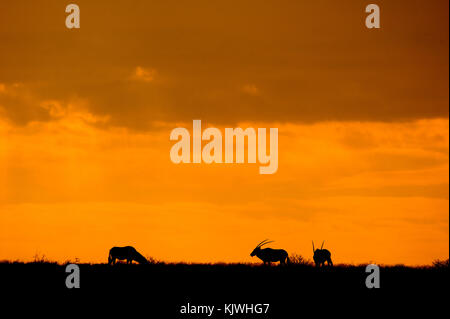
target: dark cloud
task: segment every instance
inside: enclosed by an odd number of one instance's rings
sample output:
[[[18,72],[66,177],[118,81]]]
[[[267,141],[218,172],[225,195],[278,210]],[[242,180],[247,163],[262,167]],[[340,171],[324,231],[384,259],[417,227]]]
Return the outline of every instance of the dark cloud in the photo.
[[[42,106],[34,97],[28,88],[23,87],[23,85],[18,84],[6,85],[1,83],[0,92],[0,115],[19,125],[24,125],[32,121],[47,121],[51,119],[51,116],[48,109]]]
[[[45,1],[39,4],[21,1],[0,4],[0,83],[20,82],[32,86],[37,100],[46,99],[67,100],[75,96],[89,101],[90,111],[100,115],[110,115],[111,124],[137,129],[147,129],[152,121],[190,121],[195,118],[222,124],[243,121],[274,121],[311,122],[332,120],[381,121],[401,121],[422,118],[448,117],[448,53],[448,1],[377,1],[382,9],[382,30],[367,30],[364,26],[364,4],[360,1],[268,2],[224,2],[219,4],[206,1],[158,1],[80,1],[81,15],[81,30],[67,30],[64,25],[64,5],[57,1]],[[13,101],[0,100],[0,104],[9,118],[20,124],[33,119],[45,120],[45,114],[34,110],[32,105],[16,106]],[[137,66],[155,71],[150,81],[140,81],[132,76]]]

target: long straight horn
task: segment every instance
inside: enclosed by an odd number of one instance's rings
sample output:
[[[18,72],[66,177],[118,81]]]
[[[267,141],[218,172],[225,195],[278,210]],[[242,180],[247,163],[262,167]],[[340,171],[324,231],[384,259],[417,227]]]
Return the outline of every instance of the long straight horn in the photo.
[[[322,249],[323,249],[324,241],[323,242],[321,248]]]
[[[270,239],[266,239],[264,240],[255,247],[260,247],[264,244],[266,244],[264,243]]]
[[[269,241],[267,242],[266,242],[263,244],[258,247],[261,247],[267,244],[274,242],[275,241]]]
[[[314,242],[312,241],[313,252],[315,252]]]

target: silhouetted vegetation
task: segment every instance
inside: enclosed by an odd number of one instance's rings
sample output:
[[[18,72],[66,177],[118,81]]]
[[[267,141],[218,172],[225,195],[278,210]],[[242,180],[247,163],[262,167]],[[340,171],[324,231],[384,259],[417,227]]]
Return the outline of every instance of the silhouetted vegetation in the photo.
[[[16,291],[37,291],[37,295],[44,296],[44,292],[58,292],[58,296],[72,302],[72,298],[80,293],[92,292],[96,303],[99,302],[98,294],[110,296],[101,309],[110,309],[111,299],[122,303],[124,298],[132,299],[132,304],[151,305],[151,313],[161,312],[166,315],[160,318],[177,318],[179,306],[188,302],[200,304],[247,303],[271,303],[271,318],[293,318],[297,316],[284,316],[298,313],[300,304],[322,306],[322,302],[331,300],[340,301],[344,304],[354,303],[358,300],[363,303],[372,302],[377,305],[373,298],[382,298],[380,302],[398,303],[397,296],[401,295],[410,298],[428,297],[446,287],[448,280],[448,261],[437,261],[428,266],[412,267],[401,265],[381,266],[381,289],[373,290],[367,289],[365,282],[367,275],[364,265],[337,264],[333,267],[316,267],[312,261],[295,254],[290,256],[291,263],[283,265],[243,264],[238,263],[232,264],[223,263],[209,264],[168,263],[148,257],[149,263],[143,264],[120,262],[114,265],[78,263],[81,275],[81,289],[67,289],[65,285],[67,274],[65,270],[68,261],[61,263],[52,262],[41,256],[32,262],[8,261],[0,262],[1,288],[9,293]],[[243,318],[261,318],[261,316],[244,316]],[[380,297],[387,294],[394,298]],[[330,315],[335,311],[330,307]],[[70,294],[70,298],[65,298],[66,294]]]
[[[433,261],[433,267],[440,268],[448,268],[450,266],[449,259],[445,260],[437,260]]]

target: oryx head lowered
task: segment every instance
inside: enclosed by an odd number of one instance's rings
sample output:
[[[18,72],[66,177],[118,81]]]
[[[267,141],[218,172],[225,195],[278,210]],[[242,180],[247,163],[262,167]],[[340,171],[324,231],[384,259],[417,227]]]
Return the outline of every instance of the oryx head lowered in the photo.
[[[267,239],[263,241],[257,245],[255,249],[254,249],[250,255],[252,257],[253,257],[258,254],[258,252],[262,251],[261,250],[261,246],[262,247],[267,244],[271,243],[274,241],[270,241]]]
[[[263,246],[273,242],[274,241],[268,241],[268,238],[257,245],[255,249],[252,251],[251,256],[252,257],[256,256],[264,262],[264,264],[269,264],[272,262],[280,262],[280,264],[284,264],[289,261],[288,254],[285,250],[279,249],[266,248],[262,249]]]

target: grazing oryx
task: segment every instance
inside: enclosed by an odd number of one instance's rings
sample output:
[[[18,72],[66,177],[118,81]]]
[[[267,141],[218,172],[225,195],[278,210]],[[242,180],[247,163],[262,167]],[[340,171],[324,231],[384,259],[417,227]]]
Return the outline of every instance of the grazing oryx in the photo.
[[[267,239],[265,240],[259,244],[257,246],[252,252],[250,256],[252,257],[256,256],[264,262],[264,264],[269,264],[269,266],[271,262],[280,262],[280,264],[284,264],[287,262],[289,263],[288,253],[284,250],[280,249],[273,249],[269,248],[261,249],[261,247],[274,241],[268,241]]]
[[[109,265],[113,264],[113,266],[116,262],[116,258],[118,260],[126,260],[128,264],[132,264],[133,260],[141,264],[145,264],[150,262],[133,247],[129,246],[125,246],[127,247],[114,247],[110,249],[108,259],[108,263]]]
[[[313,251],[314,255],[313,254],[313,259],[317,267],[318,266],[324,266],[326,261],[328,265],[329,266],[333,266],[333,264],[331,258],[331,253],[327,249],[323,249],[324,241],[322,244],[321,248],[316,250],[314,246],[314,242],[312,242],[313,247]]]

